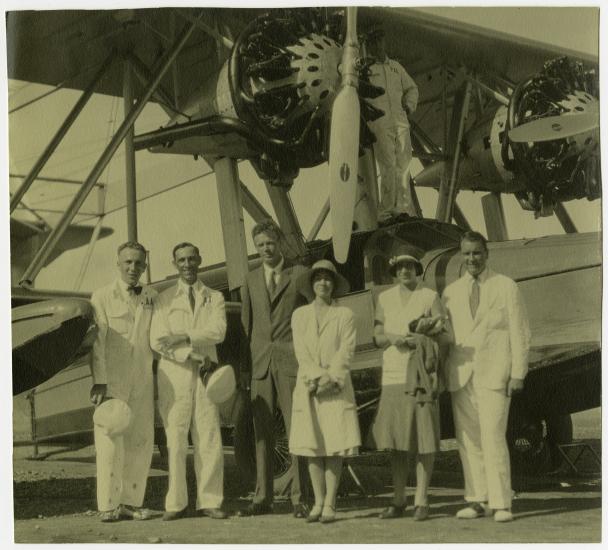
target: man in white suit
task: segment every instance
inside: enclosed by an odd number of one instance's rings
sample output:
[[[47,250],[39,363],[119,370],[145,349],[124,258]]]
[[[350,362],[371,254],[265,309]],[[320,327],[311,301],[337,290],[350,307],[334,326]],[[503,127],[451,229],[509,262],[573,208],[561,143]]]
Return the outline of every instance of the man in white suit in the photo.
[[[169,472],[169,483],[163,520],[168,521],[183,518],[187,514],[188,496],[186,481],[186,464],[189,431],[194,445],[194,465],[197,482],[197,497],[196,506],[198,514],[216,519],[224,519],[228,516],[221,508],[223,500],[223,453],[218,406],[210,400],[199,375],[200,366],[206,358],[217,361],[216,345],[224,340],[227,324],[223,294],[204,285],[198,278],[198,270],[202,261],[198,247],[184,241],[173,248],[173,263],[179,274],[178,282],[161,293],[153,316],[150,334],[151,345],[161,356],[158,368],[159,409],[167,437]]]
[[[97,407],[111,399],[116,400],[111,404],[103,404],[106,408],[120,401],[127,404],[122,409],[130,412],[130,421],[125,433],[115,434],[96,423],[94,429],[97,469],[97,499],[102,521],[109,522],[125,518],[148,519],[151,513],[142,506],[152,454],[154,434],[153,429],[154,416],[153,377],[152,371],[153,355],[149,342],[149,331],[156,294],[152,288],[139,286],[139,280],[146,267],[146,251],[140,243],[126,242],[118,248],[117,264],[120,277],[112,283],[92,293],[92,299],[98,331],[93,350],[92,372],[94,384],[90,393],[92,403]]]
[[[451,394],[456,434],[465,478],[465,500],[470,504],[456,514],[459,519],[472,519],[489,515],[495,510],[494,519],[499,522],[512,521],[511,504],[512,495],[509,456],[506,440],[506,431],[511,395],[521,391],[528,368],[530,333],[525,307],[516,283],[508,277],[494,272],[487,266],[488,252],[486,239],[478,232],[466,232],[461,241],[461,251],[466,270],[462,277],[447,287],[443,295],[443,300],[451,318],[455,339],[451,347],[446,366],[447,386]]]

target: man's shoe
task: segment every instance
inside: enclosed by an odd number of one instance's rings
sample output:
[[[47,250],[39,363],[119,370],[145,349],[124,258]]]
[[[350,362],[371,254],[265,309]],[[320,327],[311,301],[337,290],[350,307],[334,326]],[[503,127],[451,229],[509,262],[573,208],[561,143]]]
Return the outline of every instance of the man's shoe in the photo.
[[[430,510],[428,505],[425,505],[421,506],[416,506],[415,508],[414,515],[413,517],[414,521],[423,521],[427,519],[428,519],[429,513]]]
[[[474,519],[484,517],[488,517],[491,515],[491,511],[487,504],[483,503],[472,503],[468,506],[458,511],[456,515],[457,519]]]
[[[302,519],[307,518],[309,514],[309,509],[307,505],[302,503],[298,503],[293,505],[293,515],[295,518]]]
[[[146,520],[150,519],[154,517],[154,511],[141,507],[137,507],[123,504],[119,508],[119,514],[121,519]]]
[[[381,519],[394,519],[398,518],[403,517],[406,507],[406,505],[397,505],[391,504],[385,509],[377,516]]]
[[[120,520],[120,506],[115,509],[106,511],[100,512],[100,521],[105,523],[116,522]]]
[[[496,511],[494,515],[494,520],[497,522],[509,522],[513,521],[513,515],[511,511],[507,509],[501,509]]]
[[[186,517],[187,513],[187,508],[185,508],[180,511],[165,511],[162,517],[163,522],[164,521],[171,521],[179,519]]]
[[[247,508],[238,511],[237,514],[238,517],[245,517],[263,515],[272,513],[272,505],[264,503],[254,503],[249,504]]]
[[[200,515],[209,517],[213,519],[225,519],[229,516],[225,511],[220,508],[206,508],[200,510],[199,513]]]

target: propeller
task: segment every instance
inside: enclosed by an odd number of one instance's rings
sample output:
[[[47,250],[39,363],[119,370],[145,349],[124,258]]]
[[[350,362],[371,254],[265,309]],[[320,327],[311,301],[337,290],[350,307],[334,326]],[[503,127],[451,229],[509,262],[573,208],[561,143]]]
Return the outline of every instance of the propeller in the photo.
[[[577,114],[568,114],[546,117],[525,123],[510,130],[508,136],[510,141],[518,143],[552,141],[550,140],[564,139],[572,136],[589,132],[594,130],[599,127],[599,118],[597,113],[591,112]]]
[[[360,108],[358,93],[358,73],[356,65],[359,54],[359,45],[357,37],[357,7],[347,7],[347,26],[341,64],[342,81],[340,90],[333,101],[329,147],[329,166],[331,214],[334,257],[338,263],[345,263],[348,255],[357,191],[359,142]]]

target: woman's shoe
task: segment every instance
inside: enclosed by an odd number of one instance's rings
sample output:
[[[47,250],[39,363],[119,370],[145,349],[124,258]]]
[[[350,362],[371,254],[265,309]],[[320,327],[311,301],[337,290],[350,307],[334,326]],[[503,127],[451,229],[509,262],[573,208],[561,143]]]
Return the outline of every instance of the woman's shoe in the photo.
[[[322,506],[317,506],[315,505],[311,510],[306,519],[307,524],[308,523],[312,523],[319,522],[321,515],[322,510]]]
[[[385,509],[377,516],[381,519],[394,519],[398,518],[403,517],[407,505],[397,505],[391,504]]]
[[[323,511],[319,519],[319,522],[322,523],[326,524],[327,523],[331,523],[335,521],[335,508],[332,506],[328,505],[324,505],[323,507]]]
[[[429,513],[429,506],[427,505],[423,505],[421,506],[415,506],[414,516],[413,517],[414,521],[423,521],[427,519],[428,519]]]

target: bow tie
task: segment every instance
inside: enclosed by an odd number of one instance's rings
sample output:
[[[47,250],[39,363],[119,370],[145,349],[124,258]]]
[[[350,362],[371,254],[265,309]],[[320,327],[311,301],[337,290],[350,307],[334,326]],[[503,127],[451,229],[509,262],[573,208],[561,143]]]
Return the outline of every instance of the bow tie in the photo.
[[[132,286],[127,288],[129,295],[134,295],[138,296],[141,294],[142,290],[142,286]]]

